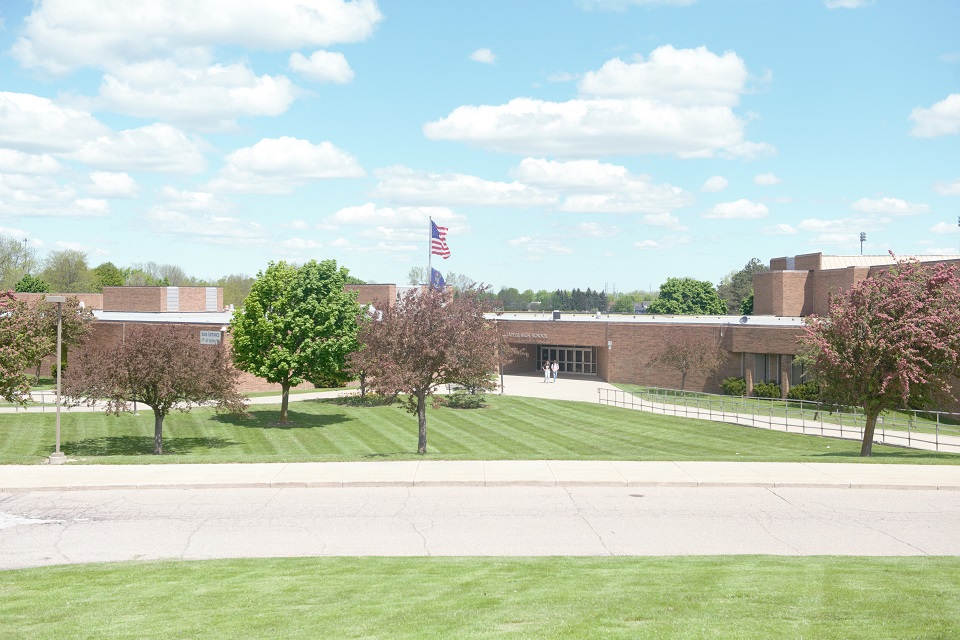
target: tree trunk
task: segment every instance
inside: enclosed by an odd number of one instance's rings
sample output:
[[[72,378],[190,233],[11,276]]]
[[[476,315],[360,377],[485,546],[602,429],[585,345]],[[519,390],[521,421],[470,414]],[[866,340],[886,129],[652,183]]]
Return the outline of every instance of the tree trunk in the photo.
[[[162,440],[162,433],[164,414],[158,409],[154,408],[155,423],[154,446],[154,454],[159,455],[163,455]]]
[[[425,402],[426,392],[425,391],[417,393],[417,411],[419,431],[418,434],[418,454],[425,454],[426,452],[427,435],[426,428],[426,417],[425,412],[426,406]]]
[[[687,372],[682,370],[681,375],[681,381],[680,390],[683,391],[685,386],[685,380],[687,376]]]
[[[281,408],[279,420],[280,423],[288,423],[288,407],[289,401],[290,381],[285,381],[281,383],[282,389],[282,395]]]
[[[365,372],[361,371],[359,376],[360,386],[360,397],[365,399],[366,395],[366,376]]]
[[[865,413],[865,424],[862,445],[860,454],[862,458],[871,456],[872,450],[873,437],[875,432],[875,428],[879,412]]]

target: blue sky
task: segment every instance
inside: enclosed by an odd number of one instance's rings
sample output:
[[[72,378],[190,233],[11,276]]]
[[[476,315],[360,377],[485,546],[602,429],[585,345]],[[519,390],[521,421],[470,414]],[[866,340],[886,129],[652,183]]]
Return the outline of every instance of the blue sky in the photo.
[[[87,251],[91,264],[173,263],[200,277],[257,272],[271,260],[334,259],[369,281],[405,283],[409,268],[427,263],[427,218],[449,227],[450,258],[433,264],[496,287],[654,289],[670,275],[715,281],[750,260],[804,253],[857,254],[859,232],[867,233],[864,253],[957,254],[960,247],[960,4],[954,0],[913,2],[886,0],[523,0],[474,2],[374,0],[154,0],[147,11],[117,0],[7,0],[2,6],[0,113],[0,233],[27,240],[42,253],[65,247]]]

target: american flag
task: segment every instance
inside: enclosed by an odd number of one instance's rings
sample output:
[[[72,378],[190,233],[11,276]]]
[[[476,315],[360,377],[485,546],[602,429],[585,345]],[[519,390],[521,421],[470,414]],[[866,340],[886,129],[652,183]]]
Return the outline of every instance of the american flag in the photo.
[[[451,254],[445,240],[448,229],[447,227],[439,227],[431,219],[431,254],[440,256],[445,259],[449,258]]]

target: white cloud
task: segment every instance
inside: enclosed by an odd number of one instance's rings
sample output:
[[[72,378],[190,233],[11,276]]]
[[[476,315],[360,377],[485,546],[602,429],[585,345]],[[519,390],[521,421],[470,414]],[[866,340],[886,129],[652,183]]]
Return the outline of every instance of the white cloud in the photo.
[[[48,154],[30,154],[12,149],[0,149],[0,173],[18,173],[35,175],[56,173],[61,170],[61,165],[54,157]]]
[[[911,203],[898,198],[885,197],[876,199],[862,198],[852,203],[851,207],[855,210],[865,213],[871,214],[894,215],[914,215],[927,213],[929,210],[929,205]]]
[[[647,250],[670,249],[680,245],[689,244],[693,239],[688,236],[666,236],[658,240],[654,240],[650,239],[637,242],[633,245],[636,249]]]
[[[167,208],[179,211],[224,212],[231,208],[229,204],[212,193],[208,192],[179,190],[171,186],[163,186],[159,193],[161,199],[165,201]]]
[[[331,82],[339,84],[349,83],[353,80],[354,74],[345,57],[342,53],[316,50],[307,58],[298,52],[294,52],[289,59],[289,67],[293,70],[314,81],[321,82]]]
[[[763,203],[755,203],[746,199],[740,199],[733,202],[717,203],[709,212],[702,214],[702,217],[710,219],[756,219],[765,217],[769,214],[769,210]]]
[[[639,54],[632,63],[617,58],[607,61],[598,71],[586,73],[578,85],[582,95],[607,98],[642,98],[656,100],[678,105],[713,105],[736,106],[743,91],[748,74],[744,61],[734,52],[728,51],[721,55],[714,54],[702,46],[695,49],[676,49],[668,44],[654,50],[646,61]]]
[[[920,137],[937,137],[947,135],[960,134],[960,93],[955,93],[927,108],[916,107],[908,118],[915,123],[911,131],[912,135]]]
[[[546,258],[559,255],[569,255],[574,253],[573,249],[554,238],[541,236],[524,236],[508,240],[508,245],[517,247],[525,251],[528,261],[541,261]]]
[[[201,151],[202,141],[170,125],[157,123],[142,127],[100,136],[82,145],[75,151],[64,155],[98,168],[118,171],[133,170],[179,173],[196,173],[205,170],[206,162]]]
[[[644,99],[576,99],[560,103],[517,97],[503,105],[459,106],[446,117],[424,124],[423,131],[428,139],[459,141],[499,151],[517,154],[591,157],[609,155],[672,154],[682,157],[707,157],[729,148],[741,154],[744,123],[728,107],[715,105],[680,107]]]
[[[313,180],[346,177],[361,177],[366,174],[353,156],[326,141],[314,144],[306,140],[289,137],[282,137],[276,139],[264,138],[251,147],[238,149],[226,157],[226,165],[208,185],[211,190],[236,192],[285,194]]]
[[[488,48],[481,48],[472,52],[469,57],[473,61],[486,64],[495,64],[497,56]]]
[[[380,226],[384,228],[417,230],[426,238],[429,220],[432,216],[434,221],[453,230],[464,222],[464,216],[457,214],[445,207],[378,207],[372,203],[344,208],[338,211],[328,220],[335,223],[350,225]]]
[[[29,94],[0,92],[0,146],[30,153],[57,151],[72,151],[85,142],[109,133],[109,129],[89,114],[78,110],[59,106],[49,99]]]
[[[103,197],[114,198],[131,198],[136,197],[138,191],[136,182],[130,175],[125,172],[118,173],[98,171],[90,173],[91,186],[86,189],[89,193]]]
[[[768,186],[780,184],[783,181],[773,173],[766,173],[754,176],[754,183],[759,185]]]
[[[762,228],[761,233],[765,235],[793,235],[797,234],[797,230],[788,224],[782,223]]]
[[[166,59],[112,66],[102,79],[95,105],[123,114],[146,118],[158,118],[168,122],[210,130],[232,129],[236,126],[235,119],[244,116],[276,116],[286,112],[295,97],[295,88],[285,76],[257,75],[244,64],[185,65],[177,61]]]
[[[29,234],[29,232],[19,228],[0,226],[0,234],[8,236],[12,238],[25,239]]]
[[[701,191],[708,192],[716,192],[721,191],[729,185],[729,181],[723,176],[712,176],[706,180],[701,189]]]
[[[872,4],[872,0],[824,0],[824,5],[830,9],[839,9],[837,8],[852,9],[862,8]]]
[[[32,12],[24,21],[23,34],[15,43],[10,52],[26,67],[39,67],[55,74],[86,66],[106,66],[123,60],[146,60],[200,47],[217,46],[237,46],[249,49],[281,51],[359,41],[369,38],[382,16],[374,0],[276,0],[266,3],[261,0],[170,0],[152,3],[147,11],[140,3],[109,0],[48,0],[36,3]]]
[[[575,230],[576,235],[586,237],[594,237],[601,238],[617,236],[620,232],[619,227],[593,222],[587,222],[576,225]]]
[[[413,170],[404,166],[395,166],[375,171],[379,181],[373,192],[374,196],[398,203],[416,205],[459,205],[515,206],[524,207],[557,205],[558,197],[517,181],[508,183],[490,181],[471,175],[452,173],[439,174]]]
[[[671,228],[680,231],[684,231],[688,230],[688,227],[682,225],[677,217],[668,213],[661,213],[659,214],[647,214],[642,219],[643,223],[651,226]]]
[[[692,203],[692,197],[681,189],[668,184],[656,184],[648,174],[633,175],[623,166],[591,160],[557,161],[526,157],[511,174],[522,181],[542,188],[567,194],[560,207],[562,211],[592,213],[663,213]]]
[[[960,195],[960,177],[950,182],[942,182],[934,184],[934,190],[941,195]]]
[[[164,236],[173,237],[186,241],[204,244],[229,245],[254,245],[265,244],[270,240],[267,230],[257,223],[245,221],[234,217],[192,212],[188,213],[163,205],[157,205],[144,216],[153,234]]]
[[[63,185],[46,176],[31,176],[10,173],[0,175],[0,215],[23,217],[54,217],[83,218],[103,216],[109,214],[109,205],[104,199],[78,198],[76,190],[72,187]]]
[[[940,222],[929,228],[929,230],[934,233],[943,235],[944,234],[948,234],[953,235],[957,233],[960,229],[957,224],[953,224],[942,222]]]
[[[557,72],[548,74],[547,81],[553,83],[559,83],[568,82],[579,79],[582,75],[568,72]]]
[[[317,241],[300,238],[291,238],[281,242],[280,244],[283,248],[297,252],[308,252],[317,249],[322,248],[323,244]]]
[[[309,228],[308,222],[301,220],[293,220],[288,223],[288,226],[294,229],[301,230],[305,230]]]

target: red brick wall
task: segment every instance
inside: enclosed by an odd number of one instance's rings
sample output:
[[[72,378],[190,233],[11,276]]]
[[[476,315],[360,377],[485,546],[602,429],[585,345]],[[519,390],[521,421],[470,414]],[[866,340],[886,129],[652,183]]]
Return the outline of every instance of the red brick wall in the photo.
[[[167,287],[158,286],[142,287],[125,287],[104,287],[103,294],[103,310],[108,311],[147,312],[167,312]],[[206,312],[206,287],[178,287],[179,308],[171,311],[184,312]],[[217,287],[217,311],[221,311],[223,307],[223,295],[222,288]]]
[[[357,300],[360,305],[365,305],[372,304],[375,308],[382,309],[392,307],[396,301],[396,284],[367,284],[363,285],[347,284],[344,288],[349,291],[358,291],[358,296]]]
[[[38,302],[43,300],[47,295],[61,295],[67,298],[76,298],[84,303],[86,309],[91,310],[103,310],[103,295],[95,293],[63,293],[59,294],[31,293],[14,293],[16,299],[24,301],[28,306],[32,306]]]

